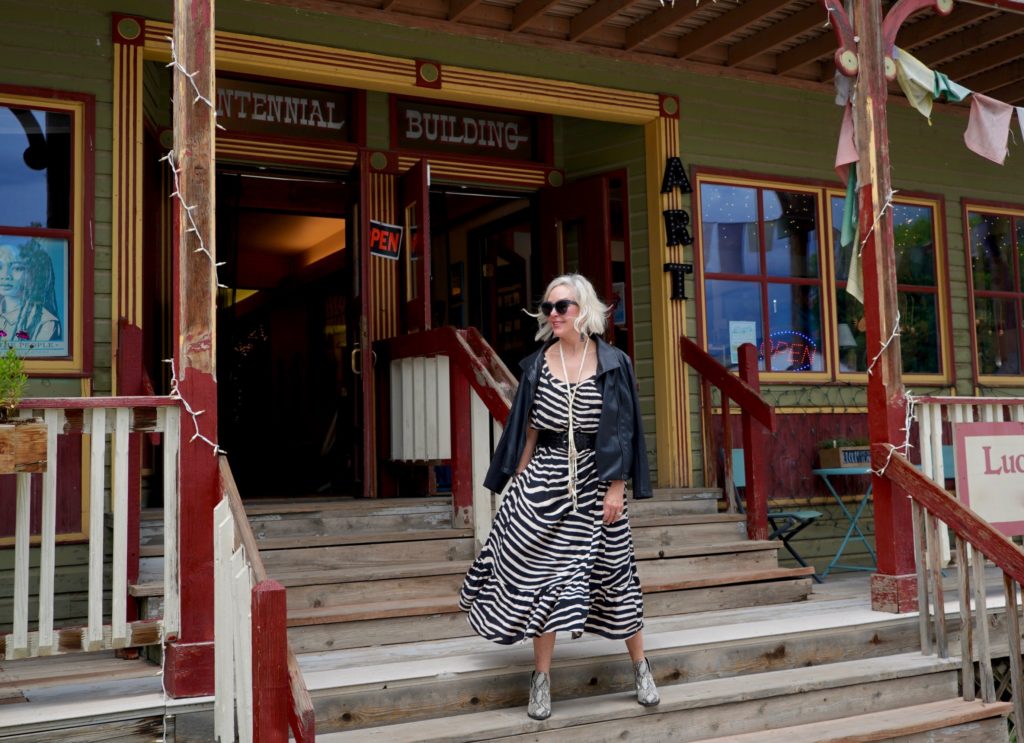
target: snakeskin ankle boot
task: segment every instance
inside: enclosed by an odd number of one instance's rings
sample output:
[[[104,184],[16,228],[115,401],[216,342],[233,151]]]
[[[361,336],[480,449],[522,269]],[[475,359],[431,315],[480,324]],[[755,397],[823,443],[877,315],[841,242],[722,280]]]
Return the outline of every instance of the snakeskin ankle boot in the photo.
[[[650,664],[648,660],[645,658],[634,665],[637,701],[640,705],[647,706],[657,706],[660,702],[660,696],[654,681]]]
[[[548,673],[534,671],[532,675],[527,713],[530,718],[537,720],[546,720],[551,714],[550,681]]]

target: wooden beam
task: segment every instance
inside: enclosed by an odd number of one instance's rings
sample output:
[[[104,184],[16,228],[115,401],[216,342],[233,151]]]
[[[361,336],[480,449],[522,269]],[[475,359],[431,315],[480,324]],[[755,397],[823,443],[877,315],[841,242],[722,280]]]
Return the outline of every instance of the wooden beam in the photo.
[[[974,51],[1011,37],[1024,30],[1024,16],[1005,14],[999,17],[965,30],[960,31],[921,49],[914,55],[927,66],[933,67],[945,61]],[[1007,61],[1019,55],[1024,46],[1024,41],[1017,39],[1013,41],[1018,53],[1007,56]]]
[[[1019,82],[996,89],[990,92],[991,97],[1006,103],[1017,105],[1024,103],[1024,82]]]
[[[179,169],[178,190],[181,202],[190,208],[176,207],[173,245],[178,283],[175,301],[176,370],[180,395],[196,410],[206,411],[198,422],[202,436],[217,441],[217,401],[215,325],[216,271],[215,267],[214,110],[196,97],[201,95],[211,102],[215,100],[214,37],[214,0],[175,0],[173,38],[177,64],[174,73],[173,119],[175,166]],[[217,459],[206,442],[193,438],[192,426],[181,426],[178,549],[181,579],[181,613],[179,637],[166,647],[165,685],[172,697],[205,695],[213,692],[213,509],[219,498]],[[199,252],[201,238],[210,255]]]
[[[776,59],[776,73],[781,75],[827,56],[832,56],[837,47],[835,37],[830,33],[825,33],[798,46],[779,54]]]
[[[789,4],[791,0],[748,0],[732,10],[721,15],[697,29],[690,32],[680,39],[677,56],[685,58],[713,45],[760,20],[766,15],[780,10]]]
[[[957,4],[950,16],[943,16],[936,14],[924,20],[906,27],[897,33],[896,44],[901,47],[912,50],[917,47],[929,42],[934,38],[958,31],[963,27],[979,20],[998,11],[993,8],[975,5]]]
[[[638,0],[597,0],[599,1],[571,19],[570,26],[569,41],[576,41],[611,18],[638,2]]]
[[[393,6],[397,3],[397,0],[383,0],[381,10],[386,11],[391,10]]]
[[[962,81],[957,81],[974,91],[987,94],[991,91],[1024,80],[1024,59],[1019,59],[1009,64],[1003,65],[980,75],[972,77]]]
[[[525,0],[515,7],[511,29],[514,33],[521,30],[547,11],[547,9],[559,2],[559,0]]]
[[[448,20],[453,21],[458,21],[468,12],[480,4],[483,0],[451,0],[449,7]]]
[[[1010,38],[944,66],[941,70],[953,80],[958,81],[1007,63],[1020,57],[1022,41],[1018,38]]]
[[[675,5],[656,9],[646,17],[627,29],[625,49],[631,50],[681,22],[699,9],[700,5],[690,0],[682,0]]]
[[[761,31],[729,47],[727,55],[727,66],[735,66],[749,59],[765,52],[783,43],[816,27],[823,27],[826,20],[826,14],[820,5],[815,3],[799,11],[768,28]]]

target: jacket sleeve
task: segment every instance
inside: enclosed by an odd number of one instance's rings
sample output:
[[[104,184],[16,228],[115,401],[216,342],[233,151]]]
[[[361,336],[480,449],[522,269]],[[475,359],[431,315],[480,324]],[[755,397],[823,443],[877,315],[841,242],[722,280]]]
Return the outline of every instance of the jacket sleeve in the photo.
[[[492,458],[484,483],[485,487],[496,493],[501,492],[514,472],[523,448],[531,401],[526,391],[528,384],[525,380],[521,380],[511,406],[509,416]]]
[[[633,447],[633,493],[635,499],[644,499],[652,497],[653,493],[651,487],[649,465],[647,453],[646,440],[644,435],[638,390],[638,386],[631,361],[627,357],[626,366],[633,413],[633,433],[632,437]]]

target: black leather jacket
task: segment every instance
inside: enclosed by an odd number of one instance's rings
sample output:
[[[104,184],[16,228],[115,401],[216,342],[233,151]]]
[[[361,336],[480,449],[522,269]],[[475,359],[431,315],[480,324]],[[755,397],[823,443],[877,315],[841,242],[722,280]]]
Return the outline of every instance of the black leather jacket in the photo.
[[[652,494],[645,440],[643,432],[636,381],[629,357],[622,351],[595,337],[598,361],[596,379],[603,400],[597,435],[596,463],[600,480],[632,480],[634,498],[650,498]],[[542,348],[522,361],[520,365],[523,371],[505,428],[494,454],[484,484],[490,491],[501,492],[517,468],[525,443],[529,417],[544,359],[544,351],[555,341],[551,341]]]

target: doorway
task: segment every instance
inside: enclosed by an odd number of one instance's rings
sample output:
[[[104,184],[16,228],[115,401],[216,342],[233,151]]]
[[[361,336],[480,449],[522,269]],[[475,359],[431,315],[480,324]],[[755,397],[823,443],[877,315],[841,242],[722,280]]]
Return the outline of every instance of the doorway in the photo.
[[[222,168],[216,176],[218,249],[225,262],[218,297],[219,436],[246,498],[360,494],[362,489],[360,382],[351,362],[358,339],[359,311],[353,249],[352,188],[346,180],[310,174]]]

